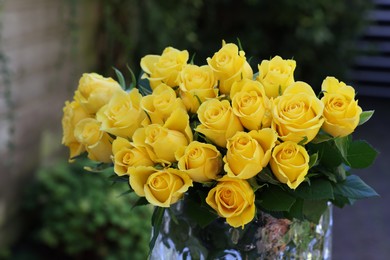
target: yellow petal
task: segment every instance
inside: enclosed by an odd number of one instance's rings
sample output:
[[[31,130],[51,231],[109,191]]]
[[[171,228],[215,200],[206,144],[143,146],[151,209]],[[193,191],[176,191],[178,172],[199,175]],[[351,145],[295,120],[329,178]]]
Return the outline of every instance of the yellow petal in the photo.
[[[137,195],[144,198],[145,194],[144,187],[150,175],[156,171],[153,167],[141,166],[138,167],[135,167],[129,168],[129,172],[128,172],[130,177],[129,181],[130,185]]]
[[[155,64],[157,63],[160,58],[160,56],[158,55],[147,55],[142,58],[140,63],[142,70],[149,74],[153,73],[154,67],[155,69]]]
[[[122,149],[126,147],[130,147],[130,143],[127,139],[120,137],[118,137],[113,141],[112,146],[112,151],[114,155]]]

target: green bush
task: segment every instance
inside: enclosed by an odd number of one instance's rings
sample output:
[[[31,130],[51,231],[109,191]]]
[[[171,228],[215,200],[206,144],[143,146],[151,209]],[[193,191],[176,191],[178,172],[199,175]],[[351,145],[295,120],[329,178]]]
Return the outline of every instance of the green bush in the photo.
[[[29,229],[32,234],[26,244],[33,243],[41,252],[46,250],[58,256],[85,259],[146,259],[148,251],[148,245],[151,229],[150,220],[152,211],[150,207],[139,207],[131,209],[137,199],[132,195],[119,196],[128,189],[128,183],[112,183],[108,178],[112,173],[93,173],[84,171],[81,166],[87,162],[80,161],[73,164],[66,162],[60,163],[54,167],[43,169],[38,172],[36,181],[27,192],[24,201],[25,215],[29,224]]]

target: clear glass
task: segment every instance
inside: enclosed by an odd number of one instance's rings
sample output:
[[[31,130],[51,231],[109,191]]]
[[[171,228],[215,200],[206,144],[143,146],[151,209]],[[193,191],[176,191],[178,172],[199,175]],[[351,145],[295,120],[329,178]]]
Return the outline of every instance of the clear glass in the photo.
[[[243,229],[230,227],[222,218],[218,218],[203,229],[194,221],[184,214],[182,209],[186,206],[185,203],[180,202],[173,206],[171,213],[175,215],[173,219],[166,210],[162,226],[154,248],[151,253],[151,259],[222,259],[226,260],[233,259],[305,259],[331,259],[332,233],[332,207],[331,203],[320,219],[319,224],[315,224],[308,221],[281,219],[276,218],[266,213],[260,212],[257,219],[246,225]]]

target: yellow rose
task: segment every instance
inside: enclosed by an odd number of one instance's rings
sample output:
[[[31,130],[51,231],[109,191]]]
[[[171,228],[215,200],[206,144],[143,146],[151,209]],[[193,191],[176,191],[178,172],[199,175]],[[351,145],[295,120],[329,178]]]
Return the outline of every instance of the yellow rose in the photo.
[[[276,56],[270,60],[263,60],[259,66],[258,64],[259,74],[257,80],[261,82],[264,86],[266,95],[270,98],[279,96],[280,90],[282,94],[286,88],[294,82],[294,71],[296,67],[296,63],[295,60],[283,60],[280,56]]]
[[[184,103],[188,111],[191,111],[192,113],[196,113],[201,103],[208,99],[217,97],[218,93],[218,89],[215,88],[217,84],[214,74],[211,68],[207,65],[199,67],[199,66],[189,64],[184,67],[180,74],[180,96]]]
[[[175,152],[179,149],[188,145],[191,140],[188,140],[185,134],[179,131],[170,129],[157,124],[151,124],[144,128],[140,128],[134,133],[133,140],[136,145],[145,146],[150,147],[152,151],[151,158],[160,163],[168,164],[172,163],[176,161],[175,156]]]
[[[94,73],[84,73],[80,79],[79,82],[78,88],[75,92],[74,99],[81,104],[86,111],[90,114],[94,114],[103,106],[108,103],[114,93],[118,91],[122,90],[120,86],[116,81],[111,78],[106,78],[98,74]]]
[[[84,119],[89,117],[88,113],[80,106],[80,104],[75,101],[70,102],[66,101],[63,110],[62,125],[63,131],[63,135],[62,142],[65,146],[69,147],[70,152],[69,161],[72,162],[72,158],[79,155],[85,151],[84,145],[78,142],[74,134],[74,129],[78,122]]]
[[[221,217],[226,218],[227,223],[231,226],[236,228],[241,226],[242,228],[248,223],[252,221],[255,215],[255,196],[253,190],[247,181],[235,178],[225,176],[219,179],[217,184],[214,188],[210,190],[206,199],[207,204],[211,206]]]
[[[150,124],[158,124],[167,129],[176,131],[182,133],[185,137],[187,141],[187,144],[192,141],[193,137],[192,131],[190,126],[189,117],[184,105],[180,99],[176,97],[173,90],[168,90],[166,85],[160,85],[156,90],[156,95],[147,101],[142,102],[145,108],[152,113],[148,118],[143,121],[142,125],[146,127]],[[142,140],[139,137],[138,140]]]
[[[257,81],[252,80],[248,79],[244,79],[234,83],[231,90],[232,106],[234,114],[239,117],[240,121],[245,128],[249,130],[258,130],[262,128],[270,127],[271,123],[271,102],[265,94],[263,86]]]
[[[305,148],[297,143],[291,141],[287,141],[280,144],[275,147],[272,153],[272,157],[270,161],[270,164],[272,171],[279,181],[288,185],[292,189],[296,189],[304,180],[308,172],[309,168],[309,162],[310,158]]]
[[[180,109],[187,111],[182,100],[176,96],[176,94],[174,90],[166,84],[162,83],[156,87],[151,95],[144,96],[141,101],[141,105],[148,115],[147,121],[149,121],[143,125],[151,123],[156,124],[164,124],[166,120],[170,117],[175,110]]]
[[[341,137],[346,136],[352,133],[358,125],[362,111],[361,107],[358,105],[358,101],[355,98],[355,91],[353,87],[347,85],[343,82],[339,82],[335,77],[327,77],[322,84],[322,90],[325,96],[321,99],[325,106],[324,113],[325,122],[322,127],[325,131],[335,137]]]
[[[148,154],[147,148],[142,146],[138,146],[124,138],[118,137],[112,142],[112,149],[114,165],[114,171],[117,175],[121,176],[127,174],[129,167],[146,166],[153,166],[154,164],[153,160],[150,157],[150,151]]]
[[[191,187],[193,186],[191,178],[185,173],[175,169],[169,168],[161,170],[158,170],[152,167],[148,167],[140,166],[141,167],[129,168],[130,185],[138,196],[145,197],[149,203],[156,206],[163,207],[169,207],[183,197],[184,193]]]
[[[160,83],[164,83],[171,87],[179,86],[178,76],[183,67],[187,62],[189,57],[188,50],[181,51],[171,47],[166,47],[161,55],[147,55],[141,59],[141,63],[140,63],[142,70],[146,72],[149,76],[148,79],[150,83],[151,88],[153,89],[159,85]]]
[[[246,60],[244,51],[239,51],[238,46],[232,43],[226,44],[223,41],[223,46],[219,51],[214,54],[212,58],[207,58],[207,62],[214,72],[219,82],[219,89],[222,94],[229,94],[233,83],[242,79],[243,78],[247,78],[251,79],[253,76],[253,72],[249,64]]]
[[[304,140],[307,140],[303,143],[308,143],[316,136],[324,121],[323,115],[324,105],[316,96],[314,92],[310,86],[303,82],[295,82],[286,89],[282,96],[277,97],[274,101],[272,111],[272,126],[278,133],[280,138],[284,141],[293,141],[298,143]]]
[[[198,117],[201,123],[201,124],[196,127],[195,131],[203,134],[209,139],[217,145],[221,147],[226,147],[227,139],[231,137],[238,131],[243,131],[243,128],[237,116],[233,112],[231,107],[229,101],[226,100],[220,101],[216,99],[210,99],[202,103],[198,110]]]
[[[76,125],[74,133],[76,138],[78,142],[84,145],[88,153],[88,157],[92,160],[106,163],[111,162],[112,147],[111,144],[113,140],[108,134],[100,130],[101,125],[102,124],[95,119],[91,118],[87,118],[82,120]]]
[[[119,91],[115,93],[110,101],[97,112],[96,116],[97,120],[102,123],[101,129],[113,135],[123,137],[131,138],[135,130],[139,128],[142,121],[146,118],[146,114],[141,108],[140,103],[142,97],[138,90],[134,88],[128,93],[124,91]]]
[[[184,134],[188,142],[188,143],[192,142],[193,138],[192,130],[190,126],[190,123],[189,116],[185,110],[181,109],[175,109],[177,110],[173,111],[171,115],[164,124],[163,126],[166,128],[180,132]]]
[[[259,173],[269,162],[271,155],[271,149],[275,146],[277,139],[277,135],[275,131],[269,128],[267,128],[260,130],[253,130],[249,133],[245,132],[238,132],[227,141],[227,151],[226,156],[222,159],[225,163],[224,168],[228,176],[243,179],[248,179],[253,177]]]
[[[190,176],[193,181],[198,182],[207,182],[216,179],[222,168],[222,161],[221,154],[214,145],[193,141],[186,147],[179,148],[175,155],[178,162],[178,166],[179,170],[185,172]]]

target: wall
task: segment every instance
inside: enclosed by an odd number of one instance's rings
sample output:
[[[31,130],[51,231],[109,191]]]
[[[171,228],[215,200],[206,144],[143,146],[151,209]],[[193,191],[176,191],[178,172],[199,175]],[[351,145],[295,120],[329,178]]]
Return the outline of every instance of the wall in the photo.
[[[20,225],[17,220],[19,197],[23,191],[23,187],[33,178],[35,168],[43,162],[48,164],[59,153],[64,152],[61,142],[61,120],[64,101],[72,96],[78,80],[82,72],[90,70],[95,62],[93,36],[97,28],[98,8],[96,1],[88,0],[75,1],[71,0],[6,0],[0,2],[0,128],[0,246],[4,244],[15,236]]]

